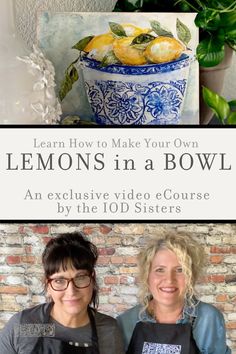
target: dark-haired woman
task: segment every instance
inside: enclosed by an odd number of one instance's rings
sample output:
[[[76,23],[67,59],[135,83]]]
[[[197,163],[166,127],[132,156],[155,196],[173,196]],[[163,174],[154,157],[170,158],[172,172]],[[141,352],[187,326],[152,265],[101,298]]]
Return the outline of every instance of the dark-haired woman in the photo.
[[[50,240],[45,249],[42,258],[45,277],[45,288],[50,302],[27,309],[13,316],[6,325],[0,334],[0,354],[71,354],[124,354],[123,345],[116,320],[96,310],[98,299],[95,266],[98,256],[97,248],[80,233],[74,234],[65,234]]]

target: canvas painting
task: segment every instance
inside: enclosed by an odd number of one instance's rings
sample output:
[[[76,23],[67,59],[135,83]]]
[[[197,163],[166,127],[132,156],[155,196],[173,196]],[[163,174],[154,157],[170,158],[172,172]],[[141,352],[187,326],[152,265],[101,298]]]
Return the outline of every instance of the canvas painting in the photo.
[[[194,23],[195,14],[191,13],[53,13],[45,12],[39,16],[37,34],[39,46],[47,57],[54,65],[56,73],[57,93],[62,102],[63,116],[78,116],[81,120],[103,125],[150,125],[199,124],[199,69],[195,55],[198,42],[198,30]]]

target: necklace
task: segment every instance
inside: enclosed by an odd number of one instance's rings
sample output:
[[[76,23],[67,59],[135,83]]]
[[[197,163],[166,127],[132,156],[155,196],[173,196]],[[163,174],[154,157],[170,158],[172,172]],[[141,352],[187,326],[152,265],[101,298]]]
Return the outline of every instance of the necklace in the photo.
[[[158,323],[160,323],[160,319],[159,321],[158,316],[155,311],[154,308],[153,304],[150,303],[147,310],[150,316]],[[181,310],[177,317],[175,317],[173,323],[177,323],[175,322],[183,317],[183,309],[181,309]],[[172,324],[172,321],[171,322]]]

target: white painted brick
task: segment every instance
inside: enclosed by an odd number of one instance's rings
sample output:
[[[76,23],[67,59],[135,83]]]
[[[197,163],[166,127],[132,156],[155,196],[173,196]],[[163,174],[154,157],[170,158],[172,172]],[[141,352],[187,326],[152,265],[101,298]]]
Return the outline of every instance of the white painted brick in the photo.
[[[0,264],[6,263],[5,262],[5,256],[0,256]]]
[[[231,226],[230,224],[219,224],[215,225],[212,229],[210,233],[212,234],[210,235],[220,235],[218,234],[227,235],[231,235],[235,232],[234,231]]]
[[[214,284],[207,284],[205,285],[197,285],[196,287],[197,291],[201,294],[209,295],[210,294],[214,294],[216,287],[216,285]]]
[[[236,313],[235,312],[233,313],[228,314],[227,318],[228,316],[228,320],[232,321],[236,321]]]
[[[0,254],[3,255],[20,255],[24,253],[25,252],[24,248],[20,247],[19,248],[15,247],[1,247],[0,250]]]
[[[115,225],[114,230],[114,232],[123,234],[124,235],[142,235],[144,232],[144,226],[143,224],[139,224],[121,225],[117,224],[119,225]]]
[[[26,306],[29,307],[31,303],[31,296],[29,295],[17,295],[16,298],[16,302],[19,304],[24,306],[25,308]]]
[[[136,287],[124,286],[120,286],[118,290],[118,294],[120,293],[121,295],[125,295],[125,299],[126,297],[126,295],[137,295],[138,293],[138,288]]]
[[[117,247],[116,250],[116,255],[125,256],[136,256],[139,252],[140,250],[135,247]]]
[[[41,280],[37,279],[39,278],[33,277],[27,277],[29,276],[25,277],[25,281],[29,288],[32,293],[36,294],[40,294],[42,293],[44,288],[43,289],[43,285],[41,281]]]
[[[216,235],[214,236],[207,236],[206,238],[206,242],[210,245],[222,245],[222,236]]]
[[[1,266],[0,269],[0,274],[23,274],[25,272],[25,268],[20,266]]]
[[[24,278],[23,276],[8,276],[6,279],[6,284],[12,285],[23,284]]]
[[[21,245],[23,241],[23,237],[22,235],[18,236],[20,235],[13,235],[6,237],[5,242],[6,240],[6,244],[11,245]]]
[[[27,245],[39,245],[41,242],[41,240],[39,236],[36,236],[32,235],[30,236],[24,236],[24,244]]]
[[[212,295],[203,295],[205,296],[200,296],[200,300],[204,302],[210,303],[214,303],[214,296]]]
[[[0,224],[0,234],[14,234],[18,233],[19,225],[17,224]]]
[[[236,254],[235,254],[231,256],[228,256],[224,257],[224,263],[229,264],[236,264]]]
[[[52,235],[55,234],[68,233],[72,233],[78,231],[78,226],[71,225],[59,224],[61,225],[52,226],[50,230]]]
[[[121,297],[119,296],[109,296],[108,301],[110,304],[121,304],[123,301]]]
[[[225,274],[229,271],[228,270],[227,266],[223,265],[218,265],[218,264],[216,265],[211,265],[207,267],[206,272],[208,274]]]

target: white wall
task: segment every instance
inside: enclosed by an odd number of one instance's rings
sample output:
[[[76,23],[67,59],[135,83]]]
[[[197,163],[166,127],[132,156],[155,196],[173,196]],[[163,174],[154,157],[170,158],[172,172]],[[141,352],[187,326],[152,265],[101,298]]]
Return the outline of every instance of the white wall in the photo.
[[[89,11],[93,12],[104,11],[112,11],[116,0],[16,0],[17,18],[17,27],[23,38],[27,43],[31,47],[35,41],[36,35],[36,24],[37,12],[45,10],[60,11]],[[226,76],[223,93],[222,94],[228,99],[236,99],[236,57],[234,52],[233,64],[230,69],[228,69]]]

